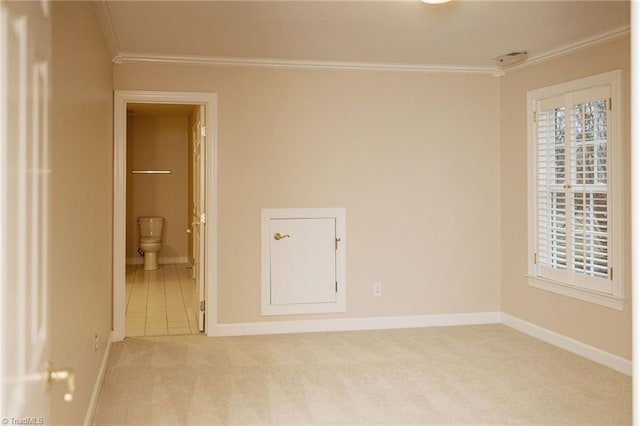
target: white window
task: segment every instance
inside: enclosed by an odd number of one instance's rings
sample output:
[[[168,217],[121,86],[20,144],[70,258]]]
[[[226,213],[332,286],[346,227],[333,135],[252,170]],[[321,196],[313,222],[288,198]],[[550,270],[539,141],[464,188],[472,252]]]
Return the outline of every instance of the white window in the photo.
[[[620,105],[620,71],[615,71],[528,92],[529,118],[529,266],[528,271],[529,283],[534,286],[584,300],[620,309],[623,303],[622,258],[622,171]]]

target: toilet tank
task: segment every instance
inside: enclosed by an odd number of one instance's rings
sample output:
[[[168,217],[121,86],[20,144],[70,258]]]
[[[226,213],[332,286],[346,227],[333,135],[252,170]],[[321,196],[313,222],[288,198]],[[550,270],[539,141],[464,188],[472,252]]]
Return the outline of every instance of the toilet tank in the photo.
[[[161,238],[163,229],[163,221],[164,221],[162,217],[138,217],[138,223],[139,233],[141,238],[154,237]]]

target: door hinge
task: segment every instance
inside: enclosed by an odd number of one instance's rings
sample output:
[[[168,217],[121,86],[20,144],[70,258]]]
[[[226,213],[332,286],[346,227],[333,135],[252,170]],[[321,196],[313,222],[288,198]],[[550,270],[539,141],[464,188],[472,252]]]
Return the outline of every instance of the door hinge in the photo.
[[[339,249],[338,248],[338,243],[342,240],[339,238],[335,238],[335,250]]]
[[[207,133],[207,131],[205,130],[207,130],[206,126],[202,126],[201,129],[201,135],[202,137],[206,137]]]
[[[608,99],[608,110],[610,111],[612,108],[612,99],[610,96]]]
[[[534,111],[533,114],[533,120],[535,124],[537,121],[538,114],[537,111]]]
[[[534,253],[534,264],[537,264],[538,262],[538,257],[537,253]]]
[[[201,312],[205,312],[206,306],[206,302],[207,301],[204,300],[200,301],[200,303],[199,308]]]
[[[613,280],[613,267],[610,267],[609,270],[609,280]]]
[[[337,294],[338,290],[338,283],[336,280],[335,285],[335,291]]]

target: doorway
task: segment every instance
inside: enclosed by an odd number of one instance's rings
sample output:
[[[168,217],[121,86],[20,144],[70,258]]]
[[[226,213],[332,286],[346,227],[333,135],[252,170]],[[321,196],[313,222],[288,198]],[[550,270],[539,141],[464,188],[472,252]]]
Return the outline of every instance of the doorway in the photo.
[[[215,226],[216,170],[215,166],[216,146],[214,127],[216,114],[216,94],[203,93],[116,91],[114,99],[114,231],[113,303],[114,340],[118,341],[130,336],[180,334],[199,330],[210,336],[215,329],[216,317],[215,303],[216,297]],[[164,217],[163,247],[158,254],[158,270],[144,270],[142,257],[137,252],[137,220],[139,216]],[[167,136],[178,128],[183,128],[184,134],[176,136],[186,143],[168,141]],[[180,303],[184,306],[187,316],[181,325],[176,315]],[[182,179],[185,184],[172,195],[165,194],[170,186],[175,185]],[[174,149],[182,150],[185,163],[176,163]],[[149,311],[141,313],[143,305]],[[161,333],[163,326],[167,333]]]
[[[125,313],[125,337],[158,336],[188,334],[197,334],[204,329],[199,313],[201,271],[198,246],[200,238],[200,222],[196,219],[203,210],[200,195],[200,179],[203,169],[200,165],[202,105],[142,103],[128,103],[127,109],[126,244]],[[149,234],[153,222],[153,236]]]

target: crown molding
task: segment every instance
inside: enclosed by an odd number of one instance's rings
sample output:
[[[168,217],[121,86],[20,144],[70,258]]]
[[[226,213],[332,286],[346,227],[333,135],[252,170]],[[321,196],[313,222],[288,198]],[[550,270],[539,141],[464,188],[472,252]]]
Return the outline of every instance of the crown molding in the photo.
[[[265,58],[244,58],[176,55],[161,55],[145,53],[128,53],[121,53],[114,59],[114,63],[157,63],[190,64],[238,67],[273,68],[314,69],[349,70],[392,71],[435,73],[456,73],[493,75],[496,71],[494,67],[443,65],[392,64],[380,63],[350,62],[314,61],[273,59]]]
[[[631,27],[628,25],[593,36],[571,44],[565,45],[555,49],[536,55],[530,57],[525,61],[519,64],[514,65],[510,67],[506,67],[502,69],[503,74],[518,70],[539,63],[557,58],[577,51],[613,40],[630,34]]]
[[[119,56],[120,52],[119,44],[113,23],[107,0],[91,0],[93,7],[109,51],[114,61]]]
[[[287,60],[283,59],[225,57],[190,55],[161,55],[149,53],[125,52],[120,51],[119,44],[108,5],[108,0],[91,0],[114,64],[133,63],[162,63],[261,68],[347,70],[437,73],[480,74],[502,77],[511,72],[565,55],[615,39],[628,35],[631,31],[631,26],[627,25],[569,44],[530,57],[524,62],[506,67],[467,66],[461,65],[398,64],[358,62]]]

